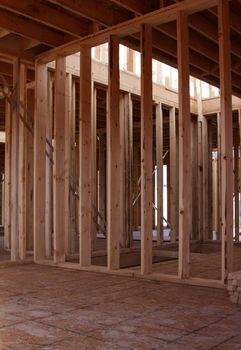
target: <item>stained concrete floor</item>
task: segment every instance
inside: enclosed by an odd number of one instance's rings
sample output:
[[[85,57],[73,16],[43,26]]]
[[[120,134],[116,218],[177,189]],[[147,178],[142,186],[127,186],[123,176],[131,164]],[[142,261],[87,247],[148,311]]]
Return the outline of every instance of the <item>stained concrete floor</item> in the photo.
[[[3,264],[0,268],[0,349],[18,349],[22,350],[39,349],[67,350],[86,349],[160,349],[167,350],[209,349],[230,350],[241,349],[241,307],[230,304],[226,290],[213,289],[139,280],[119,276],[88,272],[83,272],[30,264],[19,266],[8,266]]]

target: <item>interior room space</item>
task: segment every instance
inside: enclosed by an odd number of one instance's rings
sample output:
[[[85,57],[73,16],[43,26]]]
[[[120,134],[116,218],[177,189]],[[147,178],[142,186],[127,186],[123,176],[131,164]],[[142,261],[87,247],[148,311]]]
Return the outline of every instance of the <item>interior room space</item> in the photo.
[[[0,349],[169,349],[241,349],[241,240],[240,233],[241,205],[241,0],[93,0],[89,1],[55,0],[0,0],[0,190]]]

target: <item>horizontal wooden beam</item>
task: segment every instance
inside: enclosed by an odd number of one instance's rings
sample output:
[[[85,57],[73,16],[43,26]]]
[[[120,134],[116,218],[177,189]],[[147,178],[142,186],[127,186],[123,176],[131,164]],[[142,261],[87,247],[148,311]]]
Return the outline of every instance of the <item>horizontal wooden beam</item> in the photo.
[[[147,13],[153,11],[153,10],[150,5],[151,2],[147,1],[133,0],[111,0],[111,2],[130,11],[131,11],[138,15]]]
[[[59,9],[55,9],[42,2],[37,2],[33,0],[23,0],[19,1],[11,0],[0,0],[0,7],[24,16],[25,17],[33,19],[50,27],[57,29],[75,36],[76,37],[80,37],[86,35],[90,33],[92,29],[88,22],[77,18]]]
[[[17,48],[13,45],[6,44],[6,42],[2,42],[2,40],[0,40],[0,55],[3,56],[7,57],[11,59],[17,58],[21,59],[22,62],[25,63],[32,65],[33,65],[34,61],[34,56],[23,51],[25,50]]]
[[[79,15],[88,19],[93,20],[105,26],[112,26],[118,23],[120,23],[128,19],[128,16],[118,11],[112,7],[108,7],[102,2],[96,0],[86,1],[64,0],[49,0],[50,2],[60,6]]]
[[[17,14],[7,11],[4,9],[0,9],[1,25],[4,28],[10,31],[23,36],[34,39],[40,42],[50,46],[55,47],[65,43],[69,41],[75,37],[67,35],[67,36],[60,33],[53,29],[47,27],[38,22],[34,22],[26,18],[18,16]]]
[[[2,38],[9,34],[10,32],[8,30],[4,29],[0,29],[0,38]]]
[[[70,43],[63,45],[60,47],[49,51],[38,56],[39,59],[46,63],[54,60],[57,54],[66,56],[78,52],[80,45],[84,45],[95,46],[102,44],[108,41],[110,35],[116,35],[120,37],[124,37],[140,31],[141,25],[144,24],[148,24],[152,26],[155,26],[175,20],[178,12],[180,11],[184,11],[189,14],[191,14],[208,8],[216,5],[216,0],[197,0],[194,2],[191,0],[186,0],[177,4],[164,8],[158,10],[114,26],[111,28],[105,29],[103,30],[85,37],[85,38],[76,40]]]
[[[189,22],[192,23],[191,28],[189,28],[190,48],[192,49],[201,55],[217,63],[219,62],[218,41],[218,35],[216,25],[204,18],[204,24],[201,25],[203,18],[200,14],[195,14],[192,19],[191,15]],[[234,72],[238,74],[241,74],[239,69],[234,66],[235,58],[241,58],[241,49],[240,45],[238,41],[235,37],[231,37],[231,50],[234,56],[232,67]],[[158,32],[159,31],[173,39],[176,40],[176,26],[174,22],[168,23],[158,28]],[[198,25],[194,25],[196,17]],[[207,21],[210,25],[208,27]],[[210,41],[210,37],[212,38]],[[218,65],[217,70],[218,72]]]

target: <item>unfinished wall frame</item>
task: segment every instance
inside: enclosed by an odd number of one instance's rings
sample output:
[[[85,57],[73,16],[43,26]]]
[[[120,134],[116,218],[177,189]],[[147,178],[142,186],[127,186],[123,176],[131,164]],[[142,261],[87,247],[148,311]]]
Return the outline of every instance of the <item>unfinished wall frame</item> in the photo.
[[[89,170],[84,174],[84,166],[80,163],[80,220],[87,220],[85,229],[82,221],[80,225],[80,263],[78,267],[71,264],[73,268],[102,271],[112,273],[121,273],[139,277],[185,283],[221,287],[226,281],[227,275],[231,269],[232,248],[231,233],[231,209],[227,211],[227,203],[231,204],[231,199],[226,190],[232,183],[230,172],[230,153],[232,149],[231,136],[232,125],[227,122],[223,115],[232,113],[230,100],[231,96],[231,87],[229,74],[230,60],[229,56],[228,35],[225,29],[228,25],[228,1],[200,0],[195,2],[187,1],[181,2],[170,9],[163,8],[152,14],[147,14],[84,38],[39,56],[40,61],[36,65],[37,78],[36,83],[36,94],[35,153],[35,205],[34,209],[35,235],[35,260],[40,260],[44,258],[43,240],[44,225],[41,208],[37,211],[38,204],[36,199],[45,180],[42,149],[43,145],[44,130],[40,115],[45,114],[43,103],[46,99],[43,88],[46,81],[45,70],[45,64],[60,55],[66,56],[78,51],[81,46],[81,52],[89,52],[91,47],[109,41],[109,76],[108,99],[107,136],[107,222],[108,260],[107,267],[91,267],[91,234],[89,214],[91,202],[89,198],[93,192],[87,178]],[[219,39],[220,45],[221,105],[221,121],[220,125],[221,143],[222,219],[223,226],[222,233],[222,280],[209,280],[194,278],[190,278],[190,241],[192,225],[192,167],[191,138],[191,121],[189,87],[189,54],[188,31],[188,15],[218,4],[220,25]],[[152,59],[152,25],[167,23],[177,19],[179,83],[179,148],[179,257],[178,276],[171,276],[152,272],[152,165],[153,112],[151,63]],[[142,74],[141,79],[141,208],[141,271],[137,272],[133,270],[120,270],[120,212],[121,208],[118,188],[119,180],[120,157],[119,81],[118,50],[121,37],[141,31]],[[86,127],[85,140],[80,141],[80,161],[86,163],[87,146],[92,142],[96,143],[96,136],[93,141],[89,120],[83,119],[85,107],[86,116],[90,115],[91,95],[87,94],[89,100],[84,102],[84,97],[81,93],[80,107],[83,111],[80,120],[83,124],[81,128]],[[158,210],[159,215],[158,226],[158,243],[162,242],[162,207],[159,203]],[[80,79],[86,78],[85,82],[88,93],[91,73],[88,63],[88,68]],[[70,267],[69,263],[63,263],[64,258],[54,260],[60,266]],[[160,138],[157,151],[159,155],[163,153]],[[159,108],[159,117],[158,131],[160,129],[161,113]],[[163,180],[160,173],[158,179],[159,187]],[[158,167],[163,167],[159,156]],[[82,207],[84,201],[85,197],[86,211]],[[40,233],[37,223],[42,228]],[[196,146],[200,153],[200,145]],[[198,134],[200,125],[198,120]]]

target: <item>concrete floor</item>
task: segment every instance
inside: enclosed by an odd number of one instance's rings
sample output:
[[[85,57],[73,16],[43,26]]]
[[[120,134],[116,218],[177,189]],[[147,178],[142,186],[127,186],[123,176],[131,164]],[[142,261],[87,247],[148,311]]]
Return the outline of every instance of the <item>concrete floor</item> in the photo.
[[[84,272],[30,264],[20,266],[9,266],[2,264],[0,270],[0,349],[18,349],[22,350],[37,349],[69,350],[82,349],[165,349],[173,350],[202,349],[233,349],[241,349],[241,307],[230,304],[226,290],[213,289],[137,280],[126,277],[96,273]]]

